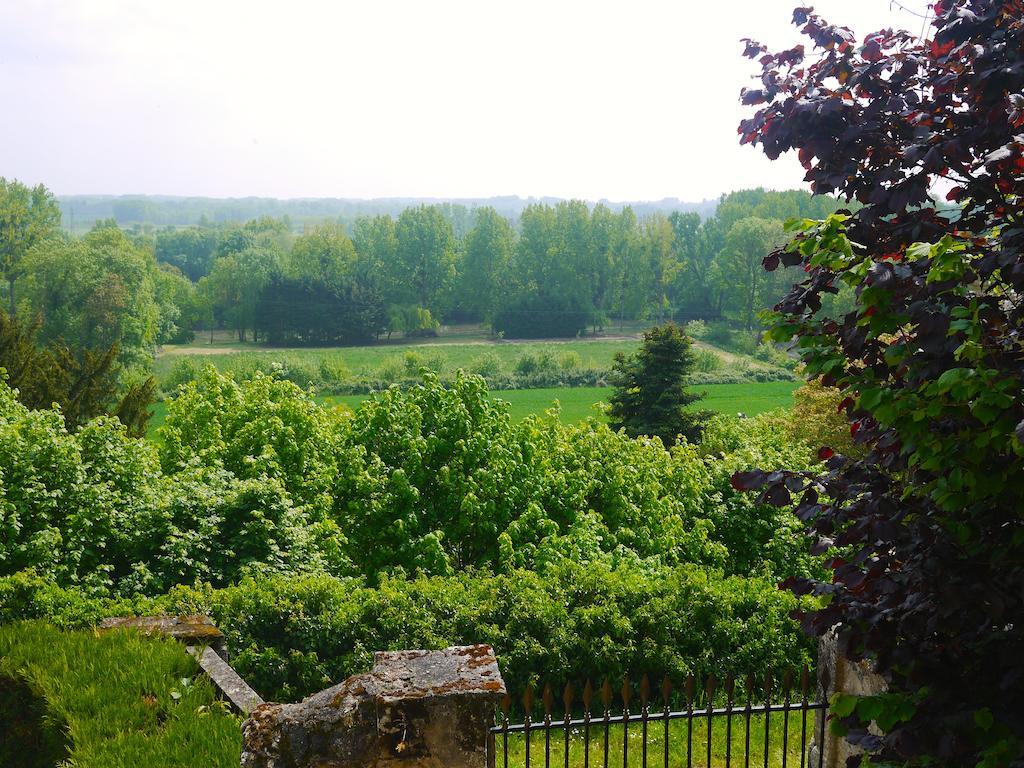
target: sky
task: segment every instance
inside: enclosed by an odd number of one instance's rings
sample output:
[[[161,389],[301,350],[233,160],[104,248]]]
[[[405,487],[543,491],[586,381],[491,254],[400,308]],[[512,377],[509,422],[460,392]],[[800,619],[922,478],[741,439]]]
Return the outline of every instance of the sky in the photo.
[[[738,104],[739,89],[749,83],[757,65],[741,56],[740,37],[752,37],[779,49],[798,42],[790,17],[796,0],[538,0],[1,0],[0,7],[0,176],[45,184],[57,194],[146,194],[295,197],[480,197],[508,195],[620,200],[705,199],[746,187],[800,188],[802,172],[792,156],[770,164],[758,150],[737,145],[736,125],[750,110]],[[922,19],[886,0],[822,0],[815,8],[830,21],[847,25],[859,36],[890,25],[921,32]],[[902,6],[922,14],[927,0],[902,0]]]

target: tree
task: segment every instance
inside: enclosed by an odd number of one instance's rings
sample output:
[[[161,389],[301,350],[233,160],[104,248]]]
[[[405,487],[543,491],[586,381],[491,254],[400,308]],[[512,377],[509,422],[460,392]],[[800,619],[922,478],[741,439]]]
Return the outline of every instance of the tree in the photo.
[[[727,276],[725,292],[746,330],[753,330],[756,313],[761,309],[771,305],[777,297],[775,290],[779,283],[778,278],[770,273],[766,273],[761,264],[763,258],[783,241],[783,228],[781,222],[755,217],[746,217],[733,224],[726,235],[724,245],[717,257],[719,274]]]
[[[593,314],[590,287],[587,282],[587,262],[591,247],[588,209],[582,201],[567,201],[554,206],[528,205],[521,217],[521,234],[509,268],[509,284],[500,302],[492,324],[495,330],[511,337],[531,338],[561,336],[574,336],[585,330]]]
[[[514,247],[514,233],[508,220],[500,215],[491,207],[484,207],[477,210],[476,223],[466,236],[461,267],[461,289],[465,306],[478,317],[489,317],[493,311]]]
[[[199,291],[206,296],[215,311],[236,331],[239,341],[243,342],[247,340],[248,331],[257,327],[257,305],[264,289],[280,271],[281,257],[279,252],[268,246],[251,246],[237,253],[218,258],[209,274],[199,282]]]
[[[691,349],[692,342],[678,325],[668,323],[645,332],[641,349],[627,359],[621,352],[616,355],[610,382],[615,389],[610,398],[609,420],[613,429],[622,429],[631,437],[646,435],[659,437],[666,446],[674,445],[681,437],[690,442],[698,442],[709,412],[686,410],[688,406],[702,399],[704,395],[688,391],[685,385],[686,376],[693,371],[694,361]]]
[[[48,247],[34,249],[24,262],[25,292],[31,310],[43,318],[38,339],[45,344],[59,340],[75,348],[98,350],[117,345],[120,363],[146,367],[151,360],[160,325],[160,309],[155,294],[157,266],[152,253],[136,246],[126,234],[111,222],[103,222],[82,238],[70,240],[54,240]]]
[[[194,283],[210,272],[214,259],[214,253],[218,245],[218,231],[209,228],[193,227],[178,229],[169,227],[156,233],[154,247],[157,260],[178,268]]]
[[[440,314],[440,301],[450,286],[454,277],[455,252],[456,244],[451,224],[447,221],[438,207],[422,205],[414,208],[407,208],[400,214],[396,226],[397,249],[395,262],[391,265],[394,285],[403,286],[406,303],[415,303],[435,314]]]
[[[678,265],[673,253],[673,243],[674,235],[672,226],[667,218],[659,214],[655,214],[644,219],[641,225],[641,244],[644,267],[643,273],[646,284],[646,305],[658,322],[663,322],[668,306],[668,286],[673,280]]]
[[[830,560],[831,580],[792,580],[790,588],[823,596],[820,609],[804,614],[805,626],[817,635],[836,630],[841,652],[854,659],[869,659],[889,684],[885,696],[840,698],[832,707],[838,729],[880,763],[918,765],[1014,765],[1024,756],[1024,572],[1024,376],[1020,340],[1024,331],[1024,173],[1024,20],[1019,3],[941,0],[933,5],[932,38],[922,42],[909,33],[882,29],[857,44],[852,33],[798,7],[793,19],[812,43],[775,53],[750,40],[745,53],[761,63],[761,87],[743,90],[743,103],[760,107],[740,125],[741,142],[759,145],[770,159],[795,149],[814,193],[833,193],[862,204],[858,210],[793,224],[794,242],[764,259],[766,269],[801,265],[807,274],[777,305],[771,336],[795,341],[809,375],[841,390],[851,433],[867,454],[860,460],[821,447],[822,472],[743,471],[732,478],[737,488],[763,488],[763,498],[780,506],[796,498],[795,513],[808,524],[820,550],[836,544],[843,554]],[[839,319],[821,315],[822,295],[836,292],[841,283],[855,288],[855,309]],[[940,189],[955,206],[939,206],[931,195]]]
[[[343,227],[338,224],[321,224],[298,238],[293,245],[287,262],[288,272],[291,277],[322,283],[330,287],[339,288],[352,278],[357,257],[355,247]]]
[[[23,273],[23,259],[34,246],[56,233],[61,217],[60,209],[55,197],[45,186],[39,185],[30,189],[20,182],[0,177],[0,271],[7,283],[9,312],[13,315],[17,310],[15,291],[15,282]]]
[[[117,416],[132,436],[144,436],[156,387],[155,379],[151,376],[135,381],[123,381],[123,371],[117,362],[118,348],[116,343],[105,349],[98,350],[82,349],[74,350],[60,342],[51,342],[47,347],[39,347],[36,338],[42,322],[37,320],[27,325],[0,309],[0,379],[17,392],[17,399],[29,409],[48,409],[57,404],[67,429],[75,429],[97,416],[105,414]]]

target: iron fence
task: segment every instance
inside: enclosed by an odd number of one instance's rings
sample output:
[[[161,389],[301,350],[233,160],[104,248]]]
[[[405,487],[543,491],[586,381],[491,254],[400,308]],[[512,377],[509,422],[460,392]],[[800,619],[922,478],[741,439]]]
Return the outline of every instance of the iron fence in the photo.
[[[652,765],[715,768],[796,768],[822,768],[823,753],[820,748],[812,766],[808,753],[808,727],[818,729],[817,744],[824,742],[825,717],[812,717],[827,706],[810,698],[808,670],[804,667],[795,688],[792,673],[786,673],[777,687],[771,675],[756,684],[752,675],[745,678],[738,693],[735,677],[728,677],[719,689],[717,677],[710,675],[699,689],[692,674],[678,692],[666,676],[653,702],[649,679],[645,674],[636,689],[627,677],[615,697],[610,682],[605,680],[596,703],[594,689],[588,680],[578,703],[573,685],[567,683],[562,694],[562,711],[556,715],[553,688],[547,684],[538,703],[531,685],[522,695],[522,722],[511,723],[512,699],[506,695],[491,731],[497,764],[505,768],[534,766],[576,768],[620,766],[627,768]],[[639,695],[636,709],[631,709],[635,694]]]

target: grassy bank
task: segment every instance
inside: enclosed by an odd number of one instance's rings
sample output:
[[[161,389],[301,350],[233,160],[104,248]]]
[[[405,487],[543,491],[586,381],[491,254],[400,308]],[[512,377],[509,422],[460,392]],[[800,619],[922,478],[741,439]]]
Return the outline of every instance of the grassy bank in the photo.
[[[130,631],[98,635],[91,631],[61,632],[45,622],[24,622],[0,626],[0,678],[13,693],[0,701],[1,709],[17,704],[18,711],[6,712],[0,722],[0,765],[45,766],[64,760],[78,768],[179,768],[237,766],[241,742],[239,721],[216,700],[212,687],[180,644],[168,639],[146,638]]]

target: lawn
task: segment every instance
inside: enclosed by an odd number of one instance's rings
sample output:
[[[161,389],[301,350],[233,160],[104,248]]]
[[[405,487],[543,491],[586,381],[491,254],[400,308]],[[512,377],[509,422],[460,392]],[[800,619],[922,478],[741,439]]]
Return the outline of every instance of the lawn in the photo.
[[[727,740],[725,716],[714,717],[711,729],[711,768],[747,765],[774,768],[801,765],[801,746],[812,739],[815,723],[813,712],[808,714],[805,725],[799,712],[792,712],[785,718],[776,712],[769,717],[768,759],[765,760],[765,724],[763,714],[750,717],[749,762],[745,761],[747,734],[744,715],[732,716]],[[550,743],[546,745],[544,732],[533,732],[530,739],[531,765],[543,765],[546,749],[550,751],[550,765],[575,767],[608,765],[644,768],[642,726],[638,715],[628,728],[627,760],[623,759],[623,728],[614,725],[609,728],[607,763],[604,751],[604,730],[598,718],[591,727],[589,742],[585,742],[581,729],[572,731],[569,740],[569,760],[565,760],[565,730],[556,729],[550,732]],[[707,718],[696,717],[690,731],[686,719],[669,720],[669,766],[707,766]],[[525,736],[515,733],[507,735],[507,755],[504,734],[498,733],[495,740],[496,766],[525,767]],[[665,723],[654,715],[648,725],[647,765],[664,765]],[[589,752],[589,762],[584,762],[585,750]]]
[[[563,423],[573,423],[590,416],[602,417],[595,404],[607,402],[611,388],[581,387],[499,391],[491,393],[493,398],[508,401],[513,419],[518,421],[529,415],[541,413],[557,404],[560,408],[560,418]],[[791,406],[791,394],[799,385],[795,382],[768,382],[762,383],[718,384],[696,386],[694,391],[705,392],[707,396],[694,406],[720,413],[754,415],[777,408]],[[367,395],[325,397],[320,399],[328,405],[342,404],[355,410]]]
[[[364,346],[320,348],[270,348],[253,345],[206,346],[198,345],[166,347],[154,363],[154,374],[161,385],[168,380],[175,366],[186,360],[199,365],[212,364],[221,372],[250,370],[256,362],[280,363],[286,367],[306,366],[316,370],[322,365],[343,370],[355,377],[373,376],[387,367],[401,370],[421,364],[441,372],[450,372],[460,368],[475,372],[493,368],[509,373],[513,372],[520,359],[527,355],[548,355],[557,365],[570,360],[576,367],[609,369],[618,351],[628,354],[638,349],[639,341],[630,339],[559,341],[498,341],[476,340],[413,342]]]
[[[574,423],[590,416],[602,417],[595,404],[606,402],[612,390],[608,388],[582,387],[500,391],[492,393],[492,397],[509,402],[513,419],[520,420],[531,414],[540,413],[555,406],[556,402],[560,405],[560,418],[563,423]],[[777,408],[789,407],[792,402],[791,393],[799,386],[797,382],[768,382],[762,383],[716,384],[694,387],[698,391],[705,392],[708,396],[693,407],[705,408],[720,413],[753,415]],[[327,405],[342,405],[355,410],[367,396],[362,395],[318,397],[318,401]],[[155,403],[149,426],[149,436],[153,437],[166,416],[166,402]]]

